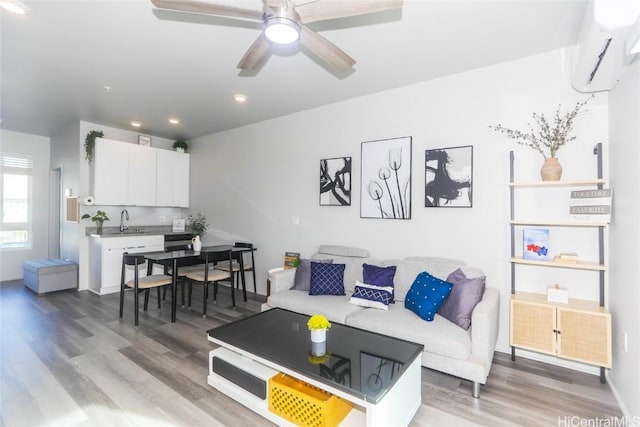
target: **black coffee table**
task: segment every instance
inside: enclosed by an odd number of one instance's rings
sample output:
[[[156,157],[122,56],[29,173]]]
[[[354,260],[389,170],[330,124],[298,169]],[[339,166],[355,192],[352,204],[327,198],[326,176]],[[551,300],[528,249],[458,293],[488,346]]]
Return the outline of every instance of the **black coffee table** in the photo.
[[[304,381],[354,404],[354,408],[344,421],[349,424],[373,426],[408,425],[421,403],[421,375],[420,356],[423,349],[422,345],[335,323],[327,334],[327,356],[314,358],[311,354],[310,334],[306,325],[309,316],[275,308],[208,331],[209,340],[222,346],[210,353],[210,371],[208,379],[209,384],[265,417],[278,424],[282,420],[268,410],[268,396],[260,390],[261,383],[280,372]]]

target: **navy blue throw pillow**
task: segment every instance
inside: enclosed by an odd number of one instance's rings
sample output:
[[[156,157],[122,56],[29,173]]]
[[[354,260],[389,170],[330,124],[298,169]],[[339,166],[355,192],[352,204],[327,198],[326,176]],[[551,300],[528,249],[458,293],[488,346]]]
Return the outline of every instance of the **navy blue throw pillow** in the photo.
[[[318,263],[311,261],[311,265],[310,286],[309,295],[346,295],[345,292],[343,280],[345,267],[345,264],[338,264]]]
[[[363,263],[363,282],[372,285],[386,287],[394,287],[394,278],[396,270],[396,266],[382,267]],[[394,292],[392,292],[391,303],[395,302],[394,298],[395,296]]]
[[[405,298],[405,307],[413,312],[425,321],[432,321],[440,308],[450,293],[453,286],[451,283],[444,281],[433,276],[426,272],[422,272],[417,276]]]

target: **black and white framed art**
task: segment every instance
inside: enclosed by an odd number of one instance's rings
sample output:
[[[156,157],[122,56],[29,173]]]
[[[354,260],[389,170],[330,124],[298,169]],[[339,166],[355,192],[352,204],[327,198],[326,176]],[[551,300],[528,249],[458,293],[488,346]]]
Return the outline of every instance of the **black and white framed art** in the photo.
[[[411,219],[411,159],[412,137],[400,137],[391,139],[363,142],[361,146],[361,218],[396,219]]]
[[[473,146],[460,146],[451,148],[431,149],[425,151],[425,207],[472,207],[472,184]]]
[[[320,206],[351,206],[351,181],[352,157],[340,157],[338,158],[322,159],[320,162]]]

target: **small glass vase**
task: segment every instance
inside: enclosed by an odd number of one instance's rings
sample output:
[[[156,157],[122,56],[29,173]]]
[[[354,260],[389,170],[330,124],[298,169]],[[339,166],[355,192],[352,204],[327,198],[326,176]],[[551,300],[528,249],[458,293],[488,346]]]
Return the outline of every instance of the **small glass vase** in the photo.
[[[96,230],[97,234],[102,234],[103,232],[103,221],[96,221]]]

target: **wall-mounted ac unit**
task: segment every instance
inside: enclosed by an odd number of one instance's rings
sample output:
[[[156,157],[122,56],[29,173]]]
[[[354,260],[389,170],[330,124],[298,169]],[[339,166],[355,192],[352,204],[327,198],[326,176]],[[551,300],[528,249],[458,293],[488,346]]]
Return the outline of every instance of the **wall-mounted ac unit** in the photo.
[[[630,52],[630,45],[636,41],[631,39],[637,34],[638,16],[640,12],[640,0],[591,0],[589,4],[583,22],[577,46],[574,54],[571,78],[572,87],[580,92],[592,92],[607,91],[613,89],[622,76],[624,69],[631,61],[635,55]]]

